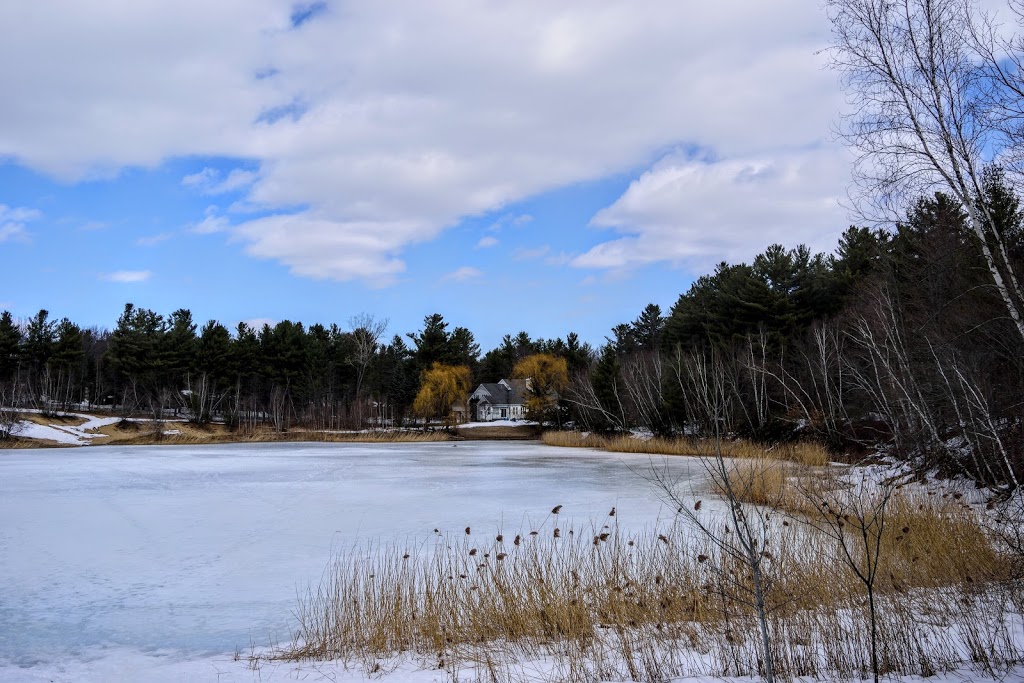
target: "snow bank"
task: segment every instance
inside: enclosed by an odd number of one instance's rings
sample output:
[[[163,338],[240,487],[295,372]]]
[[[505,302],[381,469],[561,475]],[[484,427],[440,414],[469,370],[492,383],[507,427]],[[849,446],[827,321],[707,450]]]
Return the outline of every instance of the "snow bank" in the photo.
[[[488,422],[470,422],[457,425],[457,429],[462,429],[484,427],[517,427],[536,426],[537,422],[525,421],[521,420],[517,421],[511,420],[496,420]]]
[[[120,422],[125,418],[117,417],[100,417],[82,413],[68,413],[65,415],[85,420],[82,424],[74,426],[60,423],[52,423],[48,425],[42,425],[24,420],[20,421],[15,429],[15,436],[25,439],[36,439],[47,440],[74,446],[88,445],[93,439],[105,436],[97,431],[101,428]],[[150,422],[146,419],[135,418],[127,418],[131,422]],[[186,420],[165,420],[165,422],[183,422]],[[23,412],[40,412],[33,410],[27,410]]]

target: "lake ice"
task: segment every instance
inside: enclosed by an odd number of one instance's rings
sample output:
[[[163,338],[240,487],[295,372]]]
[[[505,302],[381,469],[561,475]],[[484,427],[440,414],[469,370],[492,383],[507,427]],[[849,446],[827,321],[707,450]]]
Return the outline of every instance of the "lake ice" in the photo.
[[[73,449],[0,451],[0,662],[27,672],[53,661],[88,657],[99,648],[127,648],[144,653],[167,650],[198,655],[228,652],[290,639],[296,592],[319,580],[334,547],[362,540],[415,543],[429,539],[434,529],[460,533],[468,524],[475,534],[513,533],[544,521],[554,505],[563,505],[559,523],[566,527],[603,519],[614,504],[622,525],[642,527],[667,514],[641,472],[650,468],[649,457],[550,447],[531,442],[443,442],[420,444],[244,444],[185,447],[94,447]],[[682,476],[698,477],[702,470],[696,460],[677,458],[668,462]]]

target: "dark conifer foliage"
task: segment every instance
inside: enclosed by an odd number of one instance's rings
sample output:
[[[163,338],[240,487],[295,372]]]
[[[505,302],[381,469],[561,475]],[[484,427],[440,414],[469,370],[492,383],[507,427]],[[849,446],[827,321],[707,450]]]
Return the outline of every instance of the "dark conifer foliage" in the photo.
[[[841,449],[884,446],[901,455],[966,473],[988,483],[1016,484],[1023,475],[1024,349],[982,255],[982,245],[961,204],[937,192],[914,202],[903,220],[887,229],[850,226],[832,255],[814,254],[804,246],[771,245],[748,263],[723,263],[695,281],[666,313],[656,303],[645,306],[632,321],[614,326],[599,350],[582,341],[575,332],[556,339],[533,338],[527,331],[506,334],[499,345],[483,354],[469,327],[451,326],[439,312],[425,316],[421,330],[383,340],[385,323],[365,313],[350,319],[349,329],[287,320],[255,330],[242,323],[232,332],[216,320],[199,326],[187,308],[165,315],[127,304],[112,331],[82,329],[69,319],[54,320],[46,309],[22,322],[0,312],[0,394],[5,402],[50,411],[100,407],[127,415],[184,416],[200,424],[219,419],[236,429],[347,428],[400,425],[408,421],[424,372],[436,364],[468,368],[473,384],[511,378],[518,363],[542,353],[565,361],[570,380],[550,412],[554,422],[606,432],[643,428],[657,434],[734,434],[764,440],[815,438]],[[981,186],[999,242],[988,246],[1007,250],[1007,280],[1024,268],[1024,218],[1017,195],[1000,169],[989,169]]]

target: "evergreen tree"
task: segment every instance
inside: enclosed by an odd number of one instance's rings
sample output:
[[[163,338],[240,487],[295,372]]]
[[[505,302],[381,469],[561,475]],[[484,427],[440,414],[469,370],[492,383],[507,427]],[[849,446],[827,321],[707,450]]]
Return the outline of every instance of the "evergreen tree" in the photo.
[[[20,349],[22,338],[21,332],[15,323],[11,314],[5,310],[0,315],[0,382],[8,382],[14,379],[19,365]]]

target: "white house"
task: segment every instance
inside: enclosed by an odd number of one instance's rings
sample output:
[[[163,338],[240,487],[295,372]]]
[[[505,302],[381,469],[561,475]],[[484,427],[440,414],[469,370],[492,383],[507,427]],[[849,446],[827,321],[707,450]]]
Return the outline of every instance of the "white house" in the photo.
[[[503,379],[497,383],[483,383],[470,395],[470,402],[473,418],[478,421],[485,421],[519,419],[526,419],[526,401],[530,383],[528,379]]]

